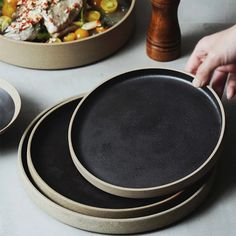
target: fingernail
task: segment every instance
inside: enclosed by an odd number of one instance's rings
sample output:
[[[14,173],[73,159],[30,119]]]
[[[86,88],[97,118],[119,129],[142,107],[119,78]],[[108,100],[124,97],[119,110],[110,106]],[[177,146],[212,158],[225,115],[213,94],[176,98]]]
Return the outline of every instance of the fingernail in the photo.
[[[233,98],[234,94],[233,90],[228,90],[227,93],[227,99],[230,100]]]
[[[199,80],[199,79],[195,77],[193,81],[192,82],[194,87],[195,87],[199,88],[203,86],[203,82]]]

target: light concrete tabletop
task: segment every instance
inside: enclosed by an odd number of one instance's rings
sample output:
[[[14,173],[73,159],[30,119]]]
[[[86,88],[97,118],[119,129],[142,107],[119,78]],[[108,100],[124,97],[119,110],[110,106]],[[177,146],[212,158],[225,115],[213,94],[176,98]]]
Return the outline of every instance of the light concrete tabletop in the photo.
[[[89,91],[99,83],[105,79],[124,72],[139,68],[158,67],[165,67],[174,69],[183,70],[186,62],[197,41],[203,36],[225,28],[229,26],[224,23],[216,23],[209,21],[211,23],[201,23],[191,22],[187,20],[181,22],[182,40],[182,54],[181,58],[172,62],[164,63],[159,63],[148,58],[145,51],[145,38],[151,11],[149,2],[145,0],[137,0],[136,15],[136,32],[127,44],[118,52],[114,55],[106,59],[95,64],[79,68],[55,71],[34,70],[22,68],[0,62],[0,77],[8,81],[17,88],[21,96],[23,104],[21,114],[13,126],[5,133],[0,138],[0,236],[25,236],[32,235],[36,236],[49,235],[58,235],[62,236],[75,235],[92,235],[92,233],[79,230],[59,222],[49,216],[38,208],[30,199],[23,188],[17,170],[17,152],[18,144],[25,128],[36,115],[44,109],[50,107],[63,99]],[[227,102],[224,98],[224,102],[227,118],[227,127],[226,142],[219,165],[216,181],[209,197],[205,201],[201,207],[179,223],[158,231],[146,234],[151,235],[199,236],[201,235],[212,236],[220,236],[224,235],[231,236],[236,235],[236,157],[235,153],[236,135],[236,101]],[[182,16],[188,19],[189,15],[188,16],[181,7]],[[232,0],[227,1],[232,4]]]

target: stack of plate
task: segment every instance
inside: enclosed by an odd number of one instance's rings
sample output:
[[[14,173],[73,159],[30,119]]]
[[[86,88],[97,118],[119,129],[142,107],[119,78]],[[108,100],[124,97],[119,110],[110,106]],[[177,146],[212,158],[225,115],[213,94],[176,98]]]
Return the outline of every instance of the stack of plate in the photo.
[[[164,227],[181,219],[193,210],[204,200],[210,189],[213,179],[215,165],[220,152],[225,126],[225,119],[224,110],[218,97],[211,88],[196,89],[191,84],[192,76],[180,72],[163,69],[145,69],[130,72],[120,75],[103,83],[87,95],[71,98],[41,113],[30,125],[23,136],[19,148],[19,160],[21,175],[27,191],[38,205],[52,216],[65,223],[85,230],[102,233],[123,234],[144,232]]]

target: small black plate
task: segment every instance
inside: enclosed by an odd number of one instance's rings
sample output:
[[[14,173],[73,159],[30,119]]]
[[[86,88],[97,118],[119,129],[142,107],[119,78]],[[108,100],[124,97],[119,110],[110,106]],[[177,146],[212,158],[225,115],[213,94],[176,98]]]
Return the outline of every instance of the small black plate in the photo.
[[[20,96],[18,92],[11,84],[6,81],[2,79],[0,79],[0,134],[4,133],[7,129],[11,126],[18,116],[21,108],[21,100]]]
[[[210,88],[195,89],[191,84],[192,76],[180,72],[163,69],[145,69],[125,73],[105,82],[84,98],[77,108],[72,118],[69,133],[72,157],[77,167],[84,177],[92,183],[105,191],[122,196],[137,197],[146,195],[142,193],[136,195],[136,190],[160,188],[172,184],[172,186],[186,179],[200,168],[202,172],[195,178],[199,179],[204,173],[202,168],[208,169],[206,164],[221,141],[224,131],[224,111],[218,98]],[[148,197],[160,194],[164,192],[152,192]],[[174,190],[168,187],[164,193]],[[183,187],[182,184],[175,188]]]
[[[14,102],[12,98],[4,89],[0,88],[0,130],[4,129],[11,121],[14,115],[15,111],[15,106]]]

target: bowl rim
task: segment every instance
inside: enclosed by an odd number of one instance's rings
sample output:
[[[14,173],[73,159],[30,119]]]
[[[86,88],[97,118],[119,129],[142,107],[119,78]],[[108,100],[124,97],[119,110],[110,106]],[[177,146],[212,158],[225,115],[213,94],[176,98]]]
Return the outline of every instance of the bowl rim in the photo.
[[[1,129],[0,130],[0,134],[2,134],[4,132],[11,126],[18,116],[20,112],[21,108],[21,99],[19,94],[15,87],[5,80],[4,80],[0,78],[0,88],[4,90],[5,92],[9,94],[9,95],[12,99],[14,104],[14,113],[10,121]]]
[[[9,43],[13,43],[22,45],[27,46],[37,47],[41,46],[50,47],[58,47],[64,45],[68,45],[75,44],[81,42],[87,41],[107,34],[112,31],[119,26],[130,16],[134,9],[135,8],[136,0],[130,0],[130,6],[127,12],[121,20],[104,32],[94,35],[87,37],[88,38],[79,39],[69,42],[50,43],[34,42],[27,41],[23,41],[11,39],[0,34],[0,41],[6,41]]]

